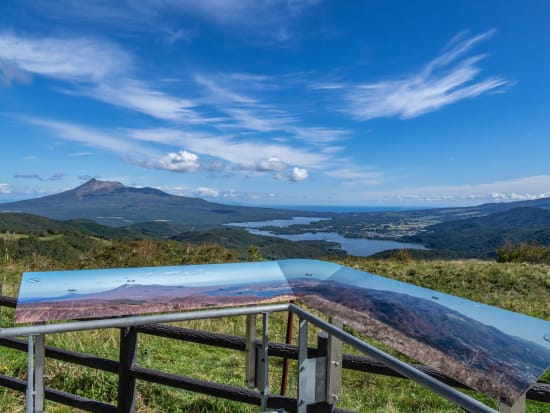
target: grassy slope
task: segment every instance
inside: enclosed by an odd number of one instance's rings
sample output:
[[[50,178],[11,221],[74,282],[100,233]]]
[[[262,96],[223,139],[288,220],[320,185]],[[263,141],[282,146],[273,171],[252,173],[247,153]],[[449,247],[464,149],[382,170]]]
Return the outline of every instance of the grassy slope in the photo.
[[[349,258],[341,261],[342,264],[494,305],[550,320],[550,266],[472,261],[399,261]],[[242,385],[244,378],[244,356],[240,353],[141,335],[139,339],[138,365],[234,385]],[[408,381],[361,373],[344,371],[344,396],[340,407],[359,411],[380,412],[459,412],[460,410]],[[147,384],[138,383],[138,410],[145,413],[162,412],[254,412],[256,408]],[[47,365],[48,385],[113,403],[116,398],[116,376],[104,374],[50,360]],[[117,359],[118,331],[61,334],[47,336],[48,344]],[[244,319],[236,317],[229,319],[195,321],[180,324],[188,327],[244,335]],[[24,354],[0,348],[0,373],[24,377],[26,363]],[[28,269],[19,264],[0,266],[0,278],[4,283],[4,294],[16,296],[20,273]],[[23,396],[6,390],[0,390],[0,411],[21,412]],[[273,315],[270,325],[272,340],[284,341],[285,314]],[[280,360],[272,360],[272,392],[278,392],[281,364]],[[550,413],[550,405],[529,401],[528,412]],[[68,412],[73,410],[49,403],[47,407],[49,412]],[[9,325],[13,312],[5,309],[2,314],[4,326]],[[295,374],[291,374],[290,389],[295,389]],[[550,374],[546,374],[542,380],[550,383]],[[291,364],[291,372],[296,372],[296,364]]]

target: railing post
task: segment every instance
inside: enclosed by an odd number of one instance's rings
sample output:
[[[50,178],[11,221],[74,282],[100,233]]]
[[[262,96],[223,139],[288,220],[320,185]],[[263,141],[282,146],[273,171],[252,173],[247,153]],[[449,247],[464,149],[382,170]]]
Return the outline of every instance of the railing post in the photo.
[[[132,327],[126,327],[120,329],[119,375],[118,394],[117,413],[135,413],[135,398],[136,386],[135,379],[130,376],[130,371],[135,365],[137,350],[137,331]]]
[[[44,377],[45,355],[45,334],[40,334],[35,337],[35,356],[34,379],[34,413],[44,413]]]
[[[500,413],[525,413],[526,411],[526,395],[524,394],[515,402],[513,406],[509,406],[501,402],[500,405]]]
[[[256,325],[256,314],[248,314],[246,317],[246,346],[245,383],[247,387],[252,388],[256,386]]]
[[[262,315],[262,341],[260,350],[258,353],[257,367],[258,365],[257,386],[262,396],[261,403],[261,410],[264,411],[267,409],[267,402],[269,395],[269,372],[268,349],[269,337],[268,333],[269,323],[269,313],[265,312]]]
[[[334,360],[338,359],[338,351],[341,359],[341,344],[331,343],[334,338],[330,337],[327,333],[323,332],[319,333],[317,339],[317,353],[315,358],[308,358],[308,321],[300,318],[299,329],[299,355],[298,388],[297,413],[329,413],[333,411],[334,399],[339,399],[334,397],[334,393],[329,393],[333,385],[339,395],[340,382],[336,373],[331,385],[329,378],[331,372],[332,366],[330,354],[334,354]],[[337,374],[341,368],[341,360],[335,371]]]
[[[28,335],[27,350],[27,371],[26,408],[27,413],[44,413],[44,375],[45,353],[45,337],[43,333],[36,336],[32,335]]]
[[[34,409],[34,335],[29,335],[27,345],[28,346],[27,353],[27,378],[26,401],[26,413],[33,413]]]
[[[332,405],[336,404],[340,401],[342,385],[342,364],[343,354],[342,341],[330,334],[328,336],[327,361],[327,365],[326,369],[327,373],[326,386],[326,402]],[[341,328],[343,327],[343,323],[339,320],[332,318],[328,321],[336,327]]]

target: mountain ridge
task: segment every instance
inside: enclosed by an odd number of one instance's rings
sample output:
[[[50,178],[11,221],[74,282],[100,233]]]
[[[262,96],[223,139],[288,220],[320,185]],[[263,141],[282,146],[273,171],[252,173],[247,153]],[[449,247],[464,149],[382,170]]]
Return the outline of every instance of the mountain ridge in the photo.
[[[310,212],[294,211],[269,208],[234,206],[210,202],[203,199],[169,194],[154,188],[147,187],[139,188],[126,186],[119,182],[91,179],[78,187],[55,194],[39,198],[0,204],[0,212],[16,212],[33,214],[59,220],[80,219],[91,219],[101,224],[115,227],[154,221],[171,221],[175,223],[195,227],[209,227],[222,225],[227,223],[293,217],[298,212],[302,215],[309,216],[320,215]]]

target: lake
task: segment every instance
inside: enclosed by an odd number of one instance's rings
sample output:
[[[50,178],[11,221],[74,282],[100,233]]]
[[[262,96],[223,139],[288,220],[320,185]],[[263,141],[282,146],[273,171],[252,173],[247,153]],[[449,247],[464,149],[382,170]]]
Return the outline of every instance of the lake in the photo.
[[[293,241],[320,240],[339,243],[342,249],[351,255],[358,256],[369,256],[386,250],[395,249],[419,249],[426,250],[427,248],[420,244],[407,243],[390,240],[381,240],[358,238],[346,238],[335,232],[324,232],[296,234],[274,234],[269,231],[261,230],[257,228],[268,226],[287,227],[294,224],[306,224],[322,220],[327,218],[293,217],[292,219],[284,220],[275,220],[256,222],[234,223],[226,225],[233,226],[243,227],[251,234],[267,236],[273,236]]]

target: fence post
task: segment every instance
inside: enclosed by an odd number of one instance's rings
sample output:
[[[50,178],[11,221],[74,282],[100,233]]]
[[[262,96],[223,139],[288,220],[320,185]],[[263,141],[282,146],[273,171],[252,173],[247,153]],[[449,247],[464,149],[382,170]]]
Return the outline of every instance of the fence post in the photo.
[[[308,321],[301,319],[299,325],[299,353],[298,388],[297,413],[327,413],[332,411],[332,406],[326,402],[326,376],[328,341],[326,333],[318,335],[318,346],[317,357],[311,358],[308,357]]]
[[[256,314],[250,314],[246,316],[246,346],[245,383],[248,388],[254,388],[256,385]]]
[[[27,345],[27,378],[26,401],[26,413],[33,413],[34,409],[34,336],[29,335]]]
[[[262,341],[260,350],[258,353],[257,367],[258,365],[257,386],[261,394],[261,410],[264,411],[267,409],[267,403],[269,395],[269,370],[268,351],[269,337],[268,333],[269,325],[269,313],[266,312],[262,314]]]
[[[330,334],[328,336],[327,361],[327,365],[326,369],[327,373],[326,390],[326,402],[332,405],[336,404],[340,401],[342,386],[342,364],[343,354],[342,341]],[[328,319],[330,323],[339,328],[343,328],[343,323],[339,320],[332,318]]]
[[[34,378],[34,413],[44,413],[44,377],[45,355],[45,334],[40,334],[35,337],[35,355]]]
[[[137,331],[132,327],[126,327],[120,329],[119,373],[117,413],[135,413],[135,403],[136,383],[134,378],[130,376],[130,371],[135,365],[137,350]]]
[[[515,402],[513,406],[509,406],[501,402],[500,405],[500,412],[503,413],[525,413],[526,411],[526,395],[524,394]]]

